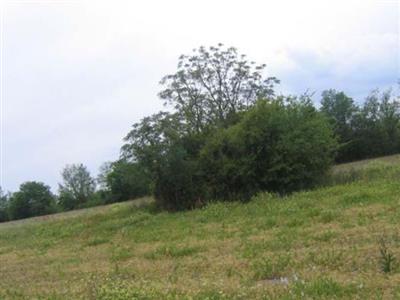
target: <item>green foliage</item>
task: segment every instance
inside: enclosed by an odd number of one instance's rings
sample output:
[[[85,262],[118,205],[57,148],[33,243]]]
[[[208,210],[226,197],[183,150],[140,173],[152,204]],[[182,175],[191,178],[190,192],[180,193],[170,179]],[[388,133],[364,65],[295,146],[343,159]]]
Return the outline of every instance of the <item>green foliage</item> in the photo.
[[[50,187],[40,182],[26,182],[20,185],[19,191],[13,193],[9,201],[9,209],[10,219],[18,219],[30,217],[43,215],[51,213],[55,211],[55,199],[50,190]]]
[[[358,158],[376,157],[376,156],[392,154],[400,152],[400,103],[396,100],[393,97],[390,90],[382,93],[375,89],[367,98],[363,106],[360,110],[355,119],[354,131],[355,139],[358,145],[357,151],[359,154]]]
[[[335,132],[339,139],[340,147],[336,161],[340,162],[356,160],[373,157],[392,154],[400,152],[400,103],[394,97],[390,89],[381,93],[379,90],[372,91],[361,106],[356,106],[351,98],[347,96],[342,92],[338,92],[334,90],[329,90],[322,93],[321,107],[321,111],[329,117],[335,129]]]
[[[79,206],[79,208],[86,208],[98,206],[106,204],[109,199],[108,197],[109,195],[105,192],[101,190],[98,190],[93,193],[88,200]]]
[[[134,124],[132,129],[127,135],[124,140],[126,142],[121,149],[123,158],[142,164],[154,179],[158,171],[159,165],[168,149],[171,145],[180,139],[185,133],[185,127],[179,115],[165,112],[160,112],[151,116],[143,118],[140,122]]]
[[[258,191],[269,191],[283,194],[312,187],[319,183],[334,160],[344,161],[400,151],[400,118],[398,102],[389,93],[372,92],[363,107],[359,107],[345,93],[327,89],[322,94],[321,108],[318,112],[307,95],[298,98],[288,97],[274,97],[273,87],[277,80],[272,77],[263,79],[262,72],[265,66],[250,63],[233,48],[225,48],[220,45],[208,49],[201,47],[191,55],[181,55],[176,74],[165,76],[160,83],[165,87],[158,95],[174,109],[172,113],[163,112],[147,117],[135,124],[125,139],[126,143],[122,148],[122,157],[132,168],[121,168],[121,175],[116,171],[119,194],[116,198],[120,200],[130,197],[131,177],[136,177],[135,166],[151,184],[141,183],[142,187],[151,185],[157,202],[161,207],[173,210],[185,209],[202,206],[205,202],[215,199],[233,200],[248,199]]]
[[[91,176],[89,172],[86,167],[82,164],[74,164],[72,165],[67,165],[63,170],[61,174],[62,175],[63,183],[59,185],[59,205],[65,210],[69,210],[82,207],[87,203],[94,194],[96,186],[95,181]]]
[[[165,77],[161,80],[161,84],[166,87],[159,94],[166,104],[170,104],[184,120],[191,132],[198,132],[203,131],[211,126],[223,126],[233,120],[239,111],[245,110],[254,104],[258,98],[271,96],[274,92],[273,87],[278,81],[275,77],[264,78],[262,73],[266,65],[247,61],[245,55],[240,55],[234,47],[226,48],[220,43],[217,47],[201,47],[193,50],[194,54],[180,56],[176,73]]]
[[[145,196],[150,194],[151,181],[145,169],[137,163],[131,162],[124,160],[119,160],[113,163],[112,163],[108,172],[105,176],[105,186],[108,193],[106,196],[106,202],[110,203],[111,202],[124,201]]]
[[[203,193],[202,180],[201,176],[199,174],[199,167],[198,162],[195,157],[191,157],[184,145],[180,144],[175,144],[166,154],[163,163],[160,167],[158,176],[155,182],[155,189],[154,194],[159,205],[164,208],[171,210],[179,210],[191,208],[195,206],[196,202],[201,201]]]
[[[318,113],[306,95],[299,98],[274,98],[273,85],[278,81],[274,78],[263,78],[262,73],[265,65],[256,65],[247,61],[243,55],[239,56],[235,48],[224,48],[220,45],[209,49],[201,47],[192,55],[180,57],[177,73],[165,76],[161,82],[166,88],[158,95],[176,110],[172,113],[162,112],[143,119],[135,124],[125,139],[126,143],[122,148],[122,156],[125,161],[139,166],[144,174],[151,181],[155,198],[161,207],[171,210],[177,210],[203,206],[205,202],[214,199],[247,199],[257,192],[262,190],[286,193],[313,186],[319,176],[323,175],[332,162],[336,147],[331,128],[322,114]],[[256,104],[259,97],[269,97],[268,100],[261,100]]]
[[[292,99],[280,99],[276,100],[263,100],[258,102],[256,106],[247,112],[239,123],[229,128],[218,131],[202,150],[201,157],[201,164],[204,170],[209,194],[211,198],[222,199],[230,199],[247,198],[259,191],[270,191],[282,193],[286,193],[313,186],[329,167],[333,161],[336,145],[330,126],[324,117],[316,111],[310,102],[303,99],[299,101]]]
[[[127,143],[122,148],[123,156],[125,160],[137,165],[141,169],[142,176],[147,177],[152,184],[152,189],[159,205],[164,208],[172,210],[186,209],[191,207],[201,192],[201,187],[198,181],[198,169],[197,154],[203,142],[202,134],[187,134],[186,126],[178,114],[160,113],[146,118],[134,125],[132,130],[125,139]]]
[[[340,147],[336,161],[342,161],[354,159],[354,150],[352,121],[353,122],[355,113],[357,112],[358,108],[354,103],[353,99],[349,97],[343,92],[339,92],[333,89],[330,89],[322,92],[321,106],[320,111],[326,115],[329,119],[334,128],[335,133],[339,138]]]
[[[136,164],[143,168],[142,174],[149,174],[153,184],[154,194],[160,206],[172,210],[186,209],[201,206],[207,201],[213,199],[225,199],[229,200],[248,199],[254,194],[262,190],[285,193],[313,186],[332,163],[336,147],[336,141],[327,120],[315,109],[307,97],[297,98],[281,98],[274,100],[261,100],[252,108],[240,115],[237,124],[224,128],[217,129],[214,133],[191,133],[184,130],[185,125],[177,115],[162,113],[144,119],[139,123],[134,125],[134,129],[127,136],[127,144],[122,148],[126,158],[135,161],[131,164]]]

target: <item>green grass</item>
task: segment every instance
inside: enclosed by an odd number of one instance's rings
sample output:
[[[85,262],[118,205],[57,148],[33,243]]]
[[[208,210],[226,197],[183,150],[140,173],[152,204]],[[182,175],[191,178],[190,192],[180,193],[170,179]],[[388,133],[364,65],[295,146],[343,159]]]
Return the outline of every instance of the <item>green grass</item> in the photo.
[[[0,224],[0,299],[400,299],[400,160],[395,156],[379,160],[336,166],[322,188],[298,193],[282,198],[266,193],[259,194],[248,203],[213,203],[202,209],[178,213],[155,212],[147,198],[139,208],[135,202],[123,203],[55,216]],[[382,270],[382,237],[387,251],[396,259],[388,272]]]

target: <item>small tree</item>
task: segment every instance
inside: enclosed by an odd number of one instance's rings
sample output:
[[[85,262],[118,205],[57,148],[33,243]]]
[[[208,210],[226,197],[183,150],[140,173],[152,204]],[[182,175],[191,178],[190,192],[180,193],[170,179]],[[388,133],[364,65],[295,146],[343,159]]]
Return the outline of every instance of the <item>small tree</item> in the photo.
[[[127,143],[123,146],[122,150],[123,160],[135,164],[142,175],[151,184],[153,192],[158,203],[162,207],[170,209],[181,209],[190,207],[201,185],[196,174],[196,168],[199,150],[204,142],[204,138],[202,134],[189,133],[185,124],[179,114],[172,114],[163,112],[143,119],[142,121],[134,125],[132,130],[125,139]],[[114,185],[118,183],[122,187],[120,180],[115,180],[123,178],[117,173],[110,177]],[[115,165],[117,171],[123,171],[128,166],[120,165]]]
[[[355,145],[355,138],[353,129],[355,116],[358,113],[359,109],[355,104],[352,98],[348,97],[344,92],[339,92],[333,89],[322,91],[321,110],[329,119],[338,138],[340,146],[336,160],[340,162],[354,160],[357,156],[357,145]]]
[[[44,183],[32,181],[33,182],[26,182],[20,185],[19,191],[13,193],[9,201],[9,211],[11,219],[18,219],[30,217],[43,215],[51,213],[55,211],[55,200],[50,190],[50,187],[44,184]]]
[[[59,202],[62,207],[66,210],[74,209],[83,206],[93,195],[95,191],[96,185],[95,180],[91,177],[90,173],[87,169],[83,164],[71,164],[73,165],[68,165],[63,169],[62,174],[63,183],[59,185]]]

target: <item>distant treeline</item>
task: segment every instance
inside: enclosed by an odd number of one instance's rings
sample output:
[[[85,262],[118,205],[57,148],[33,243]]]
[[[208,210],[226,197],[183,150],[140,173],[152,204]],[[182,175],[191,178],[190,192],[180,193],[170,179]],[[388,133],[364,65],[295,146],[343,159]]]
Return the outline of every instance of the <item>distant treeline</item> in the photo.
[[[385,155],[395,154],[400,152],[400,123],[399,98],[395,98],[391,90],[382,91],[376,90],[372,91],[360,105],[355,104],[354,100],[343,93],[333,90],[329,90],[322,93],[321,107],[320,111],[326,115],[333,126],[335,134],[337,137],[340,145],[338,153],[336,157],[336,162],[346,162]]]
[[[153,194],[160,209],[177,210],[199,207],[212,200],[247,200],[260,191],[267,191],[284,194],[318,185],[333,162],[346,162],[396,153],[400,153],[400,114],[399,99],[389,90],[383,91],[373,90],[364,101],[357,103],[343,92],[332,90],[323,91],[319,107],[315,107],[310,95],[290,96],[276,95],[273,87],[280,82],[274,77],[263,78],[264,64],[259,65],[249,61],[234,48],[224,48],[221,44],[216,47],[195,49],[191,55],[183,55],[179,58],[178,69],[175,74],[165,76],[161,81],[163,88],[159,95],[169,109],[145,118],[134,125],[126,137],[119,160],[103,164],[97,180],[93,179],[84,165],[68,165],[62,172],[63,183],[59,187],[58,196],[52,195],[48,186],[38,182],[29,182],[22,184],[17,192],[0,196],[0,221],[22,218],[131,199]]]

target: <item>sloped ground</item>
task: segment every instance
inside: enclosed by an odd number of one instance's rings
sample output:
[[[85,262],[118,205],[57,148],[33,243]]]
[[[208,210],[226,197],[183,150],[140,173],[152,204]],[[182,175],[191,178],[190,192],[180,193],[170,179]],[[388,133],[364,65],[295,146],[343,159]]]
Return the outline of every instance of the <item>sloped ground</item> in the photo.
[[[138,207],[131,203],[117,204],[83,214],[72,214],[65,217],[21,222],[16,226],[0,225],[0,298],[11,299],[37,298],[46,299],[284,299],[400,299],[400,269],[398,264],[389,262],[381,252],[384,248],[400,262],[400,162],[374,162],[368,167],[341,166],[339,179],[332,180],[336,185],[300,193],[284,198],[262,193],[248,203],[214,203],[203,209],[179,213],[156,212],[151,206]],[[389,263],[390,272],[383,271]]]

